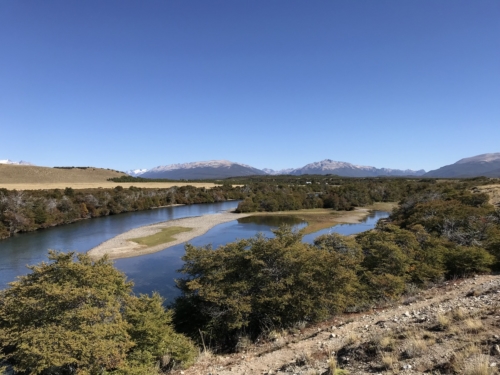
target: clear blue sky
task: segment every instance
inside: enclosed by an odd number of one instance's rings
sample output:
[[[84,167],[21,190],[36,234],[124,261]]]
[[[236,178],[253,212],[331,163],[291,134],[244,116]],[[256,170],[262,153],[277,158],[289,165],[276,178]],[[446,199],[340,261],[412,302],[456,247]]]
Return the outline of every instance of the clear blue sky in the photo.
[[[5,0],[0,3],[0,159],[25,160],[43,166],[97,166],[122,170],[213,159],[226,159],[262,168],[299,167],[325,158],[379,167],[421,169],[434,169],[464,157],[490,152],[500,152],[500,0],[477,0],[339,1],[254,0],[70,1],[43,1]]]

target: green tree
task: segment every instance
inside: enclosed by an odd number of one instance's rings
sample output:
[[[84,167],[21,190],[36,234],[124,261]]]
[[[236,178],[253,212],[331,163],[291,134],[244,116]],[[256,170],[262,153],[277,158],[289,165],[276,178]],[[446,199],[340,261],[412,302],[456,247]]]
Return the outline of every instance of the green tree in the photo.
[[[351,252],[342,253],[331,248],[325,243],[319,243],[315,246],[303,243],[301,234],[292,232],[290,228],[282,227],[274,232],[275,238],[256,237],[231,243],[213,250],[209,247],[186,246],[185,264],[180,271],[188,276],[178,281],[178,286],[184,294],[175,301],[175,318],[176,326],[193,337],[199,336],[199,329],[217,344],[233,347],[237,342],[237,337],[242,334],[249,334],[254,337],[267,327],[289,326],[299,321],[317,321],[342,311],[348,306],[355,303],[357,283],[356,270],[359,262],[360,250],[359,246]]]
[[[32,272],[12,283],[9,288],[0,292],[0,346],[16,370],[33,374],[102,374],[106,372],[139,373],[147,374],[151,372],[156,360],[168,353],[175,362],[189,363],[194,356],[194,347],[185,338],[178,340],[170,325],[170,314],[164,311],[158,296],[149,297],[145,296],[137,297],[132,295],[132,283],[128,282],[123,274],[115,269],[110,261],[104,258],[93,262],[87,255],[71,253],[64,254],[52,251],[48,254],[50,262],[29,267]],[[187,349],[188,355],[180,350],[177,345]],[[143,370],[134,372],[138,367]],[[155,329],[155,336],[150,336]]]

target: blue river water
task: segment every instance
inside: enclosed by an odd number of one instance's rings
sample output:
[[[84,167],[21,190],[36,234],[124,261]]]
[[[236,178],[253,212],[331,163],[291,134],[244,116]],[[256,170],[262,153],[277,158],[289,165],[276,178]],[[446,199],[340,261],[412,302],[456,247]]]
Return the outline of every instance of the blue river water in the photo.
[[[184,245],[180,244],[159,252],[134,258],[119,259],[115,261],[115,266],[127,274],[135,283],[135,293],[150,293],[155,290],[168,299],[167,303],[178,295],[174,280],[183,276],[176,271],[182,267],[182,262],[181,258],[184,254]],[[250,217],[217,225],[205,234],[188,242],[195,246],[204,246],[210,243],[213,248],[238,240],[250,238],[260,233],[267,237],[274,237],[272,230],[277,228],[281,221],[271,220],[257,220],[253,223]],[[360,223],[352,224],[342,224],[304,236],[302,241],[311,243],[319,235],[330,233],[337,233],[345,235],[350,235],[374,228],[378,220],[388,216],[388,212],[374,211]],[[299,229],[307,224],[303,222],[291,222],[285,219],[285,224],[290,224],[294,229]]]
[[[180,218],[212,214],[236,208],[238,201],[229,201],[220,203],[191,205],[161,208],[153,210],[129,213],[82,221],[72,224],[29,233],[22,233],[5,240],[0,240],[0,289],[7,287],[9,282],[14,281],[16,276],[28,273],[26,266],[46,261],[48,249],[84,252],[113,237],[136,227]],[[183,266],[181,258],[184,254],[184,245],[180,244],[159,252],[138,257],[115,260],[115,266],[135,282],[134,292],[139,293],[150,293],[156,290],[167,299],[167,303],[178,295],[174,279],[181,277],[176,271]],[[236,220],[215,226],[205,234],[191,240],[190,243],[196,246],[203,246],[209,244],[214,248],[239,239],[250,238],[261,232],[266,237],[273,236],[272,230],[276,228],[282,223],[288,224],[298,229],[307,224],[289,217],[264,219],[261,217]],[[341,224],[303,237],[305,242],[311,242],[319,235],[332,232],[348,235],[372,229],[380,218],[387,217],[388,213],[380,211],[374,211],[363,222],[355,224]]]

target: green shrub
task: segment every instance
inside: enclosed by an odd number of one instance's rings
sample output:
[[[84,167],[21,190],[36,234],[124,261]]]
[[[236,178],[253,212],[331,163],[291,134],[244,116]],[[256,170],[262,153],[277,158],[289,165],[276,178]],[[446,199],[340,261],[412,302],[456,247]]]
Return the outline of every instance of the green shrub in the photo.
[[[103,259],[93,262],[87,255],[70,253],[66,254],[50,251],[49,256],[50,262],[30,267],[31,273],[10,284],[9,288],[0,292],[0,347],[4,352],[8,361],[13,364],[16,371],[38,374],[49,372],[53,374],[101,374],[105,372],[140,373],[139,369],[151,368],[160,357],[168,354],[172,360],[170,364],[190,364],[195,356],[194,346],[185,338],[175,333],[170,324],[172,314],[164,312],[159,295],[135,297],[131,294],[132,283],[126,281],[125,276],[114,268],[109,260]]]
[[[178,328],[194,337],[199,337],[199,329],[216,344],[234,347],[240,334],[248,334],[254,337],[267,327],[286,327],[300,321],[316,321],[344,310],[347,306],[355,303],[358,285],[356,273],[359,262],[360,249],[355,249],[354,254],[338,252],[326,245],[326,241],[317,246],[302,243],[302,235],[293,232],[288,228],[283,227],[275,231],[275,238],[256,237],[231,243],[214,250],[208,247],[186,246],[185,264],[180,271],[188,276],[178,281],[178,285],[183,294],[176,300],[174,320]]]

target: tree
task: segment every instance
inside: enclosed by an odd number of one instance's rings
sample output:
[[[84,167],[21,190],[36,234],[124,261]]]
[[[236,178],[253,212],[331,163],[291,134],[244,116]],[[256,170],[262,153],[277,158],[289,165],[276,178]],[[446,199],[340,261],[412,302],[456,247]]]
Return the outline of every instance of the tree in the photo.
[[[300,321],[317,321],[342,311],[347,307],[356,303],[357,280],[356,271],[360,256],[360,248],[353,241],[347,240],[346,245],[351,250],[345,253],[330,248],[328,241],[320,242],[315,246],[303,243],[301,234],[292,232],[290,228],[282,227],[275,231],[275,238],[267,238],[260,235],[248,240],[242,240],[225,245],[213,250],[209,247],[196,247],[186,244],[186,255],[182,258],[185,262],[181,271],[186,277],[177,281],[183,294],[175,303],[175,323],[178,328],[194,337],[199,336],[199,329],[216,345],[234,348],[241,334],[255,337],[267,327],[286,327]]]
[[[93,261],[85,254],[50,252],[48,257],[51,262],[29,267],[32,272],[10,284],[9,288],[0,292],[0,347],[16,370],[36,374],[80,374],[125,373],[149,373],[160,357],[169,354],[173,361],[187,363],[193,360],[195,349],[189,341],[174,332],[170,325],[170,315],[162,309],[160,296],[132,296],[132,282],[127,282],[125,276],[114,268],[108,259]],[[149,335],[156,329],[155,338]],[[184,353],[179,357],[178,352]],[[133,370],[141,368],[138,372]]]

